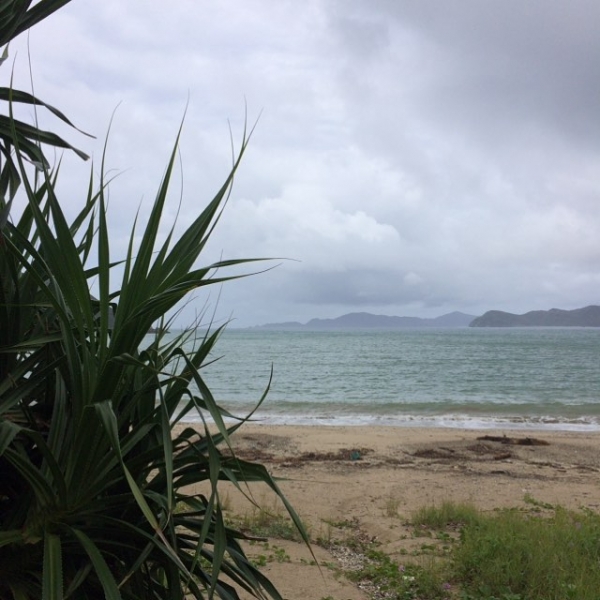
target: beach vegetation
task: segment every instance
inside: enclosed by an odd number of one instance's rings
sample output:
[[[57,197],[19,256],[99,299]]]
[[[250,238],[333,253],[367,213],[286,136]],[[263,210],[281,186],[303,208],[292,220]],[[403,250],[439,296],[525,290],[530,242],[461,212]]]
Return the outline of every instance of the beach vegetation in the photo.
[[[455,528],[461,527],[468,524],[477,522],[480,517],[479,511],[471,504],[446,501],[437,506],[424,506],[418,509],[413,515],[411,521],[413,526],[421,528],[427,528],[431,530],[442,530],[454,527]]]
[[[64,113],[29,92],[13,88],[10,76],[11,86],[0,86],[0,154],[0,232],[10,213],[11,206],[21,182],[20,171],[15,156],[33,166],[40,171],[49,165],[44,149],[60,150],[65,149],[72,151],[81,158],[86,160],[90,157],[81,150],[73,146],[62,137],[53,132],[41,129],[36,122],[32,124],[21,120],[13,114],[21,109],[41,109],[59,121],[77,130]],[[10,53],[10,44],[14,39],[45,19],[71,0],[40,0],[35,3],[30,0],[3,0],[0,4],[0,67],[8,73]]]
[[[180,233],[163,222],[178,154],[179,134],[167,154],[166,167],[146,219],[141,213],[130,231],[125,254],[115,257],[107,215],[108,182],[102,161],[92,167],[79,209],[72,218],[65,213],[59,184],[70,171],[49,165],[42,153],[41,143],[68,148],[60,139],[29,128],[13,117],[12,108],[17,101],[46,109],[65,121],[61,112],[9,88],[2,88],[0,100],[7,101],[8,113],[0,122],[0,287],[0,599],[77,598],[137,599],[142,598],[238,598],[238,591],[279,599],[279,593],[247,556],[241,543],[247,536],[225,520],[219,482],[227,481],[243,491],[249,482],[262,482],[275,493],[300,539],[308,543],[308,534],[271,476],[262,465],[238,459],[231,449],[230,436],[246,421],[224,411],[204,380],[203,369],[211,359],[225,324],[214,327],[200,319],[180,334],[166,335],[188,294],[236,278],[249,259],[206,261],[204,249],[222,213],[250,136],[244,133],[230,171],[222,186]],[[0,2],[0,42],[5,43],[64,4],[69,0],[16,1]],[[190,415],[200,422],[196,428],[185,423]]]
[[[374,598],[388,598],[396,600],[415,600],[419,598],[428,598],[432,600],[442,600],[448,598],[448,588],[444,586],[444,579],[443,566],[432,560],[424,561],[399,562],[375,544],[370,544],[363,547],[362,561],[360,567],[346,572],[346,578],[359,583],[368,590],[372,590]]]
[[[105,597],[109,598],[237,596],[236,588],[280,598],[274,587],[246,557],[240,542],[246,535],[225,523],[218,482],[225,479],[241,489],[245,482],[263,481],[282,499],[281,492],[264,467],[220,452],[244,419],[225,425],[226,414],[205,384],[201,371],[222,332],[222,326],[195,339],[192,331],[166,336],[171,323],[165,315],[190,291],[228,278],[221,271],[239,261],[226,261],[201,267],[194,266],[218,216],[246,144],[245,139],[231,175],[216,196],[180,237],[158,244],[158,233],[176,153],[174,148],[146,225],[136,246],[137,231],[132,231],[126,258],[111,257],[105,202],[106,183],[102,178],[97,192],[88,194],[81,212],[68,223],[56,191],[58,172],[46,172],[38,186],[28,176],[26,164],[18,160],[27,205],[17,223],[9,219],[2,230],[0,325],[3,335],[0,357],[0,598]],[[308,539],[295,512],[283,498],[288,518],[276,517],[277,535]],[[203,423],[196,429],[181,422],[192,413]],[[112,271],[120,263],[123,269],[118,286],[112,287]]]
[[[339,529],[347,529],[354,530],[358,529],[360,524],[359,520],[355,516],[351,519],[331,520],[324,520],[324,522],[331,527]]]
[[[437,599],[442,600],[597,600],[600,587],[600,573],[597,567],[600,562],[600,514],[590,510],[572,511],[529,498],[530,509],[502,509],[485,513],[468,504],[462,503],[426,507],[416,512],[414,520],[406,526],[414,526],[413,539],[421,537],[421,527],[425,526],[430,533],[431,541],[410,551],[395,544],[392,552],[383,544],[360,531],[353,532],[348,538],[331,542],[331,547],[340,546],[342,556],[353,555],[350,568],[336,568],[347,578],[357,583],[374,598],[387,598],[397,600]],[[538,511],[539,505],[543,506],[544,513]]]
[[[298,541],[302,541],[302,534],[290,518],[288,512],[278,503],[273,502],[270,506],[266,503],[260,502],[253,505],[250,511],[240,515],[235,514],[228,517],[228,521],[239,530],[247,532],[249,536],[271,539]]]
[[[263,567],[270,563],[287,563],[291,562],[291,558],[284,548],[274,544],[272,545],[268,542],[249,541],[249,545],[253,548],[248,551],[248,555],[257,567]],[[255,547],[259,544],[258,548]]]
[[[529,514],[515,511],[503,511],[480,518],[478,522],[467,525],[461,531],[460,541],[452,552],[452,569],[455,578],[461,582],[462,588],[474,598],[505,598],[508,593],[530,600],[563,600],[568,599],[589,600],[598,598],[600,587],[600,515],[591,511],[575,512],[556,507],[552,515]]]
[[[400,500],[394,496],[390,495],[385,502],[385,515],[390,518],[395,518],[399,516],[399,512]]]

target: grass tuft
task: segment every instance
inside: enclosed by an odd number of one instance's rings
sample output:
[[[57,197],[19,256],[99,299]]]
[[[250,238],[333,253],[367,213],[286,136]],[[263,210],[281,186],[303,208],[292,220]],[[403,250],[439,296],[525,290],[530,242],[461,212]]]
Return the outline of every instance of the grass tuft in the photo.
[[[270,507],[262,506],[257,506],[253,507],[252,511],[243,515],[236,515],[231,518],[232,525],[250,535],[256,537],[296,541],[302,541],[300,533],[291,519],[277,504]]]
[[[443,502],[440,507],[432,506],[428,506],[420,508],[414,515],[412,521],[413,525],[427,527],[435,530],[444,529],[450,527],[459,527],[477,523],[481,517],[479,512],[473,505],[465,503]]]
[[[385,515],[390,518],[396,518],[399,516],[399,512],[400,500],[390,495],[387,499],[385,503]]]

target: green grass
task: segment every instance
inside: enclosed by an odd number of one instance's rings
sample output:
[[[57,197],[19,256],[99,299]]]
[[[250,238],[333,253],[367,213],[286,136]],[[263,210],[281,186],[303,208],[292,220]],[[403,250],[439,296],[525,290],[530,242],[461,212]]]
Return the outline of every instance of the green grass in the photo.
[[[600,514],[589,510],[572,511],[527,497],[527,509],[506,509],[485,513],[466,503],[448,503],[420,508],[408,525],[414,527],[413,538],[426,536],[428,540],[410,553],[397,548],[392,556],[383,546],[362,531],[356,520],[332,521],[327,526],[343,531],[344,537],[334,542],[330,534],[326,547],[339,544],[363,557],[361,566],[355,570],[343,572],[335,562],[322,564],[367,589],[372,597],[398,600],[598,600],[600,587]],[[237,527],[268,538],[297,539],[297,534],[291,527],[284,513],[275,506],[268,510],[256,509],[246,516],[236,518]],[[258,554],[252,557],[257,566],[288,561],[287,554],[275,545],[255,544]]]
[[[263,505],[253,507],[251,512],[241,515],[235,515],[229,518],[231,525],[254,537],[298,541],[302,540],[300,533],[287,512],[277,505],[274,505],[269,507]]]
[[[414,537],[419,537],[426,531],[430,541],[411,553],[396,550],[393,557],[377,543],[356,531],[342,544],[363,556],[362,567],[345,573],[346,577],[371,589],[371,597],[398,600],[596,600],[600,597],[600,514],[588,510],[571,511],[528,498],[529,510],[516,509],[482,513],[471,505],[447,503],[437,507],[425,507],[418,511],[410,525],[415,527]],[[538,513],[541,506],[545,513]]]
[[[473,505],[465,503],[444,502],[439,507],[433,506],[422,507],[413,515],[412,524],[416,526],[421,526],[432,529],[438,530],[448,528],[452,526],[457,527],[477,522],[481,516]]]
[[[509,594],[526,600],[598,600],[600,587],[600,515],[590,512],[573,512],[558,507],[552,516],[541,516],[510,511],[503,511],[492,516],[482,517],[475,523],[463,528],[460,541],[453,553],[453,572],[471,598],[505,598]]]
[[[421,560],[420,563],[414,562],[399,563],[375,545],[363,546],[364,562],[360,569],[345,574],[352,581],[363,584],[368,583],[368,587],[372,589],[374,597],[402,600],[416,600],[420,598],[426,598],[430,600],[444,600],[448,598],[448,589],[444,577],[445,573],[442,565],[431,560]]]
[[[248,551],[248,555],[256,567],[263,567],[270,563],[287,563],[291,562],[291,558],[284,548],[281,547],[274,544],[272,545],[267,542],[261,542],[256,550],[254,548],[257,544],[257,542],[249,542],[252,549]]]
[[[391,556],[374,537],[362,530],[358,519],[349,520],[328,522],[329,526],[340,531],[341,537],[330,535],[324,547],[334,549],[337,545],[342,551],[342,555],[353,554],[352,567],[345,570],[337,564],[321,564],[329,567],[337,574],[342,575],[359,586],[374,599],[414,600],[425,598],[432,600],[449,600],[448,584],[445,578],[446,571],[444,562],[436,560],[438,556],[433,557],[431,550],[422,548],[409,556],[407,551],[396,550],[395,556]],[[437,551],[437,547],[432,543],[431,548]]]

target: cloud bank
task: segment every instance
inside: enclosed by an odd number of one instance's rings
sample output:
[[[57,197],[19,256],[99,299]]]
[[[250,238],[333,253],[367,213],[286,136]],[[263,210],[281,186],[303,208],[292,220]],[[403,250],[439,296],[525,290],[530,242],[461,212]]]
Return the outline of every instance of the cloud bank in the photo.
[[[36,94],[65,111],[79,126],[99,137],[95,143],[65,129],[64,135],[99,159],[113,109],[117,108],[109,140],[109,168],[121,172],[111,187],[110,222],[115,253],[124,248],[127,232],[138,209],[147,212],[187,105],[181,149],[182,167],[168,212],[185,224],[216,191],[231,165],[230,126],[234,142],[241,139],[247,105],[250,126],[260,116],[208,258],[250,256],[284,258],[274,270],[224,286],[216,311],[220,318],[234,316],[236,325],[336,316],[356,310],[399,315],[434,316],[457,309],[477,314],[492,308],[521,312],[537,308],[572,308],[599,302],[600,264],[600,72],[599,3],[583,0],[493,1],[376,0],[372,2],[312,0],[306,3],[227,0],[217,3],[106,0],[100,3],[73,2],[31,32],[29,43]],[[88,174],[87,167],[65,155],[64,205],[78,205]],[[16,86],[28,87],[26,38],[14,46]],[[206,304],[201,296],[181,313],[182,324]]]

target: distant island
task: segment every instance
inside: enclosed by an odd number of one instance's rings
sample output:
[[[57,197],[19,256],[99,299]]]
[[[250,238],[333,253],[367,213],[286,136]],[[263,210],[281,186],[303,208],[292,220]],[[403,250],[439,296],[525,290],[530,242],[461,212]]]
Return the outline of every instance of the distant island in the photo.
[[[347,314],[331,319],[312,319],[306,323],[294,322],[273,323],[252,327],[253,330],[304,330],[308,331],[325,330],[363,329],[382,330],[407,328],[438,327],[442,328],[455,327],[467,327],[476,316],[458,312],[454,312],[434,318],[426,318],[377,315],[365,312]]]
[[[554,308],[546,311],[542,310],[531,311],[521,315],[495,310],[491,310],[476,318],[470,323],[469,327],[600,327],[600,306],[591,305],[583,308],[572,310],[563,310]]]
[[[517,314],[496,310],[487,311],[481,317],[456,311],[434,318],[378,315],[365,312],[348,313],[336,318],[324,319],[315,318],[305,323],[294,321],[271,323],[245,328],[247,330],[307,331],[364,330],[390,330],[408,328],[450,328],[473,327],[600,327],[600,306],[592,305],[583,308],[571,310],[552,309],[531,311],[524,314]]]

